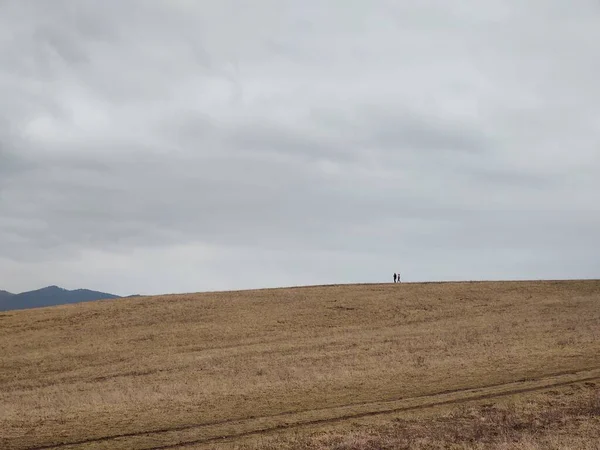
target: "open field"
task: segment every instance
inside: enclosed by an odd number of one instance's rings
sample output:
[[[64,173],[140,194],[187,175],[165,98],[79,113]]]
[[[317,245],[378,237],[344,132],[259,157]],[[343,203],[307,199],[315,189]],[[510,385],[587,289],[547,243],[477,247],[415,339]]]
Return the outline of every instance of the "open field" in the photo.
[[[414,423],[395,420],[425,410],[540,395],[540,412],[548,409],[546,392],[556,392],[556,407],[563,411],[563,426],[580,411],[585,423],[597,425],[593,401],[600,385],[600,281],[441,283],[331,286],[123,299],[0,314],[0,449],[141,449],[178,448],[189,442],[189,448],[246,446],[304,448],[326,448],[340,443],[334,428],[348,430],[348,439],[369,440],[346,427],[361,420],[382,436],[395,436],[399,423],[416,436],[431,423],[439,429],[441,418],[428,418]],[[469,429],[469,413],[460,409],[447,416]],[[324,437],[309,441],[298,438],[298,433],[326,430]],[[504,417],[524,417],[524,407],[515,406]],[[272,431],[278,431],[275,442],[266,440]],[[582,387],[575,396],[567,394],[576,386]]]
[[[373,416],[373,420],[363,420],[315,429],[305,427],[293,433],[289,433],[250,436],[242,440],[238,439],[236,448],[240,450],[259,448],[263,450],[322,450],[326,449],[347,450],[450,449],[531,450],[600,450],[600,382],[582,382],[561,387],[511,395],[461,404],[450,404],[443,406],[416,410],[412,413]],[[227,448],[229,444],[213,443],[209,448],[216,450]]]

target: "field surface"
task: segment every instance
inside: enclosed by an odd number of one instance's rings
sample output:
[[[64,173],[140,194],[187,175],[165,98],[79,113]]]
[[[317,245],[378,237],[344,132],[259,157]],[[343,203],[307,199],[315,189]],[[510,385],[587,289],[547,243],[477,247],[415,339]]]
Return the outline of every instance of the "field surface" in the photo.
[[[563,393],[582,385],[594,396],[600,385],[600,281],[432,283],[330,286],[131,298],[4,313],[0,314],[0,449],[147,449],[269,446],[264,437],[279,435],[275,448],[313,448],[291,436],[364,421],[384,422],[423,410],[551,392]],[[577,409],[590,412],[584,423],[598,425],[593,404]]]

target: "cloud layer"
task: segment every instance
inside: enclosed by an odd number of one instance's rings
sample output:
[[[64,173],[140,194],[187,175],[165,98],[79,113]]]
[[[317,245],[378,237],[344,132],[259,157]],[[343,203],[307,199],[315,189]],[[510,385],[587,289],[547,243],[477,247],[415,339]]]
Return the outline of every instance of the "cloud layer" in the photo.
[[[119,294],[173,292],[315,283],[389,280],[393,271],[402,271],[406,280],[598,277],[599,272],[600,174],[600,7],[596,1],[499,1],[315,1],[199,2],[182,0],[110,2],[57,0],[49,3],[8,0],[0,6],[0,289],[19,291],[50,284],[98,289]]]

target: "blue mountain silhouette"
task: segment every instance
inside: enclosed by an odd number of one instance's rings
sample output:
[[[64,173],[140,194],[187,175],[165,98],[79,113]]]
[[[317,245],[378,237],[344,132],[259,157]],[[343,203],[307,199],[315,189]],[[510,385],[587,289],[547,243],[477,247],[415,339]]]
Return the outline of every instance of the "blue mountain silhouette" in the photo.
[[[120,298],[120,296],[86,289],[67,290],[56,286],[50,286],[41,289],[15,294],[5,291],[0,291],[0,311],[34,308],[91,301],[103,299],[111,299]]]

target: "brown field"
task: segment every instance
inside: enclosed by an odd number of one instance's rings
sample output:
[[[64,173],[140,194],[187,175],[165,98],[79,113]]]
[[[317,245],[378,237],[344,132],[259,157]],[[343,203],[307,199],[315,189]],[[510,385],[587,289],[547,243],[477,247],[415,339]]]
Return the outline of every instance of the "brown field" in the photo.
[[[579,281],[442,283],[329,286],[136,298],[0,313],[0,449],[56,449],[279,448],[299,449],[454,448],[598,448],[600,434],[600,280]]]

